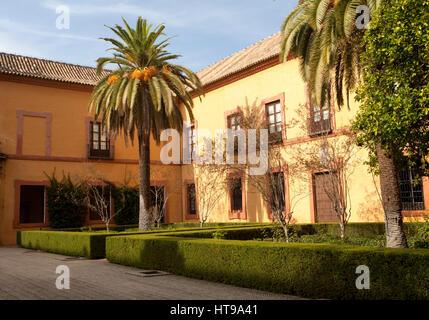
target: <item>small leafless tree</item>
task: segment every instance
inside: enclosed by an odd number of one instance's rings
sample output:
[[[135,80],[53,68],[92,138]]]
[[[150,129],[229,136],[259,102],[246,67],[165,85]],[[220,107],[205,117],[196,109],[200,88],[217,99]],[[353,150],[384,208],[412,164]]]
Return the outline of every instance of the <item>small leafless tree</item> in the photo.
[[[121,209],[113,211],[111,207],[111,192],[112,186],[110,182],[104,181],[95,181],[86,182],[86,186],[88,190],[87,205],[91,211],[95,212],[99,216],[101,221],[106,225],[106,231],[110,233],[110,223],[114,216],[120,213]]]
[[[158,166],[154,166],[151,170],[151,178],[156,181],[168,182],[168,187],[165,185],[151,185],[150,189],[151,195],[151,213],[153,221],[155,227],[160,228],[161,223],[166,216],[167,205],[168,201],[174,194],[181,195],[181,185],[179,180],[175,179],[171,179],[171,173],[170,171]]]
[[[279,223],[284,233],[286,242],[289,242],[289,226],[294,222],[293,215],[296,205],[303,199],[308,196],[308,190],[296,183],[288,184],[298,176],[294,170],[289,174],[288,166],[282,153],[282,146],[276,145],[276,141],[272,141],[268,149],[268,159],[261,157],[259,161],[265,161],[264,167],[268,169],[263,175],[253,175],[249,174],[249,164],[244,168],[239,168],[235,167],[234,170],[240,170],[244,173],[249,184],[255,188],[270,211],[273,219],[273,223]],[[246,98],[246,106],[241,110],[240,119],[240,127],[247,133],[251,129],[256,129],[258,137],[259,130],[269,128],[261,109],[257,104],[256,100],[250,105]],[[259,150],[260,146],[260,141],[256,140],[256,149]],[[276,135],[276,139],[282,138]],[[288,198],[285,197],[288,193]]]
[[[124,209],[118,207],[114,211],[111,204],[113,183],[107,180],[101,172],[97,171],[94,167],[89,164],[87,164],[82,172],[84,174],[77,175],[77,179],[85,188],[87,192],[85,199],[85,204],[89,209],[91,211],[95,213],[106,226],[106,231],[110,233],[110,224],[113,218]],[[127,174],[125,171],[124,184],[127,179]]]
[[[289,228],[295,221],[293,216],[296,208],[300,201],[308,197],[309,193],[307,188],[300,183],[301,175],[292,168],[287,165],[282,156],[281,151],[277,148],[269,151],[269,163],[267,171],[264,175],[257,176],[253,175],[247,175],[248,182],[257,190],[265,204],[269,209],[271,213],[273,223],[279,223],[284,233],[285,241],[289,243]]]
[[[198,214],[200,222],[200,227],[203,227],[209,218],[211,213],[225,195],[226,188],[225,169],[224,165],[212,164],[206,164],[203,163],[194,165],[195,175],[197,178],[197,198]]]
[[[162,221],[165,217],[166,209],[167,202],[170,195],[166,193],[164,187],[158,186],[151,186],[152,202],[151,212],[153,220],[154,223],[157,228],[160,228],[160,225]]]
[[[342,136],[336,137],[328,137],[328,135],[321,136],[319,141],[297,146],[289,153],[296,170],[300,170],[308,172],[312,174],[319,173],[325,175],[325,182],[322,186],[323,190],[330,201],[340,226],[340,234],[341,238],[345,237],[346,226],[351,216],[351,200],[350,189],[351,177],[355,169],[359,165],[356,155],[357,149],[354,136],[351,133],[345,132]],[[312,181],[307,182],[312,184]]]

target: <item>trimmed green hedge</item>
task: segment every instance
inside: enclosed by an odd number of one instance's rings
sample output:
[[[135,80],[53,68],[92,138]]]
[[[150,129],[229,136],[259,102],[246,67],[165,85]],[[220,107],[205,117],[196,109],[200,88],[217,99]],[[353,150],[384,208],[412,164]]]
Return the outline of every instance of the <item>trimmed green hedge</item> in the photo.
[[[203,238],[207,239],[216,238],[217,233],[222,239],[231,240],[252,240],[262,238],[264,234],[273,234],[273,226],[233,226],[235,227],[228,226],[228,227],[212,229],[201,229],[198,231],[193,230],[185,231],[177,230],[176,232],[168,234],[168,236],[180,237],[187,238]]]
[[[106,227],[102,225],[97,225],[95,226],[86,226],[78,228],[63,228],[59,229],[51,228],[46,228],[45,231],[59,231],[80,232],[86,232],[101,231],[105,231]],[[128,229],[134,228],[138,228],[138,225],[112,225],[108,228],[112,231],[122,232]]]
[[[17,231],[17,244],[22,247],[32,249],[72,256],[76,256],[85,257],[91,259],[106,258],[105,248],[106,242],[106,238],[114,236],[132,235],[139,234],[157,234],[162,233],[167,234],[175,232],[197,231],[201,230],[214,232],[215,228],[178,228],[180,229],[160,230],[156,230],[144,232],[138,232],[134,231],[126,232],[89,232],[65,231]],[[244,228],[237,225],[236,228]]]
[[[377,235],[381,235],[385,233],[385,223],[349,223],[346,227],[346,237],[371,237]],[[339,223],[317,223],[315,224],[298,224],[293,226],[298,235],[326,234],[336,236],[340,235]]]
[[[160,224],[160,229],[155,229],[160,231],[173,230],[181,229],[200,228],[200,224],[193,222],[183,222],[179,223]],[[257,226],[272,225],[268,223],[205,223],[203,229],[207,228],[239,227],[245,227],[247,226],[252,227]],[[99,231],[106,230],[106,227],[102,225],[98,225],[94,226],[88,226],[76,228],[62,228],[58,229],[52,228],[45,228],[44,231],[61,231],[86,232]],[[138,229],[138,224],[133,224],[129,225],[111,225],[110,228],[111,231],[116,231],[120,232],[125,231],[128,229]]]
[[[275,228],[272,224],[266,225],[250,225],[250,224],[244,227],[238,225],[235,227],[230,226],[218,230],[222,233],[222,239],[233,240],[250,240],[268,238],[273,237],[274,229]],[[325,223],[323,224],[303,224],[291,225],[294,234],[300,237],[306,235],[316,235],[339,236],[339,228],[338,224],[332,223]],[[384,224],[374,223],[355,223],[349,224],[346,234],[347,237],[362,237],[373,238],[384,234]],[[193,232],[180,233],[175,233],[174,236],[192,237],[201,238],[213,238],[213,231],[202,230],[197,233]]]
[[[350,237],[373,238],[380,235],[384,235],[385,231],[385,227],[384,223],[348,223],[345,236]],[[292,227],[298,236],[318,234],[324,234],[334,236],[339,236],[339,227],[337,223],[320,223],[318,224],[300,224],[292,225]],[[206,223],[203,229],[222,228],[249,227],[258,227],[270,229],[274,226],[270,223]],[[199,223],[189,222],[182,222],[184,223],[162,224],[159,231],[172,230],[177,230],[185,228],[199,228]],[[72,228],[60,229],[48,229],[46,230],[59,231],[70,231],[83,232],[100,231],[105,230],[105,226],[95,226],[93,227]],[[408,237],[414,237],[423,223],[404,223],[404,229]],[[129,229],[138,228],[138,225],[114,225],[109,228],[113,231],[121,232]],[[244,230],[242,235],[238,236],[235,238],[226,238],[233,240],[247,240],[257,238],[261,238],[261,234],[256,233],[255,235],[253,232],[246,237]]]
[[[256,241],[239,241],[167,237],[165,233],[158,235],[141,235],[110,237],[106,239],[106,255],[109,262],[148,269],[162,270],[176,274],[212,281],[216,281],[239,286],[312,298],[347,299],[429,299],[429,250],[421,249],[412,250],[372,248],[341,245],[271,243]],[[367,265],[370,270],[370,290],[356,290],[355,281],[358,276],[355,272],[358,265]]]
[[[247,223],[237,222],[226,222],[224,223],[205,223],[203,228],[207,228],[220,227],[220,228],[225,227],[250,226],[255,226],[272,225],[269,223],[251,223],[245,222]],[[179,228],[200,228],[200,223],[198,222],[178,222],[180,223],[161,224],[161,228],[169,229],[172,228],[178,229]]]
[[[70,256],[74,256],[85,257],[89,259],[94,259],[105,258],[106,254],[105,252],[106,238],[108,237],[122,235],[133,235],[137,232],[123,233],[112,232],[108,233],[98,232],[99,233],[90,232],[78,232],[56,231],[18,231],[17,236],[17,244],[22,247]]]
[[[221,229],[225,233],[223,238],[230,240],[250,240],[267,237],[267,236],[272,237],[274,226],[271,224],[247,224],[243,225],[237,224],[236,226],[232,225],[225,225],[224,227],[229,229],[230,228],[244,226],[247,228],[231,230]],[[363,238],[374,239],[385,234],[385,223],[349,223],[346,228],[346,237]],[[340,236],[339,227],[338,223],[319,223],[315,224],[302,224],[290,225],[296,235],[300,237],[304,235],[315,235]],[[404,229],[408,237],[412,237],[415,236],[419,229],[425,223],[404,223]],[[206,233],[206,231],[203,231],[196,237],[201,238],[211,238],[211,235]],[[191,235],[183,235],[187,237]]]
[[[18,231],[17,240],[18,245],[29,249],[33,249],[73,256],[85,257],[90,259],[103,258],[105,255],[105,238],[115,234],[99,233],[75,232],[53,231]]]

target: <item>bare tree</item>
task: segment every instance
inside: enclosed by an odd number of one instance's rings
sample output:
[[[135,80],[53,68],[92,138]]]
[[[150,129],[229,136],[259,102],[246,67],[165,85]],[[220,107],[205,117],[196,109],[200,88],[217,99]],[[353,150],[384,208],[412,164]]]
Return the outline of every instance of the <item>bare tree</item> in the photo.
[[[165,191],[164,187],[158,186],[151,186],[150,189],[152,197],[152,205],[151,209],[150,209],[153,221],[156,227],[159,228],[162,221],[165,218],[166,208],[167,201],[169,196]]]
[[[114,211],[111,207],[111,195],[112,183],[105,181],[87,181],[86,186],[88,191],[87,204],[90,210],[94,212],[99,216],[101,221],[106,225],[106,231],[110,233],[110,223],[114,216],[120,213],[121,209]]]
[[[281,136],[271,136],[271,142],[268,149],[268,156],[265,160],[262,156],[259,160],[266,162],[263,166],[267,168],[266,172],[261,175],[251,175],[249,169],[251,166],[249,163],[244,167],[239,168],[235,166],[234,170],[240,170],[244,173],[249,184],[255,188],[258,192],[271,213],[273,222],[281,225],[284,233],[286,242],[289,242],[289,226],[294,222],[293,215],[296,205],[303,199],[308,196],[308,189],[295,182],[298,177],[299,172],[294,170],[290,171],[282,153],[282,146],[276,144]],[[246,98],[246,106],[241,110],[240,119],[240,127],[245,131],[248,138],[248,130],[252,129],[257,131],[258,134],[261,129],[267,129],[268,125],[264,115],[257,104],[256,100],[250,105]],[[260,150],[260,141],[256,140],[256,150]]]
[[[346,226],[351,216],[351,206],[350,183],[351,177],[355,169],[358,165],[358,161],[356,155],[357,149],[354,136],[351,133],[345,132],[342,136],[336,137],[329,137],[325,135],[320,136],[319,140],[310,143],[298,145],[288,150],[289,156],[294,166],[294,170],[305,172],[312,174],[318,173],[324,175],[323,191],[329,199],[339,223],[341,239],[345,237]],[[311,174],[308,179],[308,183],[312,183]]]
[[[151,173],[151,178],[158,182],[165,182],[165,185],[151,185],[150,189],[151,195],[151,209],[150,207],[153,223],[158,229],[160,227],[161,223],[166,217],[167,204],[169,199],[174,195],[181,195],[181,185],[179,180],[175,179],[171,179],[171,172],[167,170],[163,170],[163,166],[162,168],[157,166],[152,168]],[[168,187],[167,184],[167,180],[168,182]]]
[[[248,182],[257,190],[265,204],[269,209],[271,213],[273,223],[279,223],[284,233],[286,242],[289,242],[289,227],[296,221],[293,217],[296,207],[300,201],[308,197],[309,193],[307,188],[301,183],[302,176],[288,164],[286,164],[279,148],[273,148],[269,153],[269,163],[267,171],[264,175],[247,175]]]
[[[202,228],[209,218],[213,210],[224,196],[226,189],[226,184],[225,166],[216,164],[206,164],[203,163],[194,165],[195,175],[197,178],[197,198],[198,214],[200,222],[200,226]]]
[[[124,208],[117,207],[114,211],[112,205],[112,188],[114,187],[113,183],[107,180],[104,175],[97,171],[94,167],[89,164],[87,164],[84,169],[82,175],[77,175],[77,178],[85,188],[87,192],[85,199],[85,204],[91,212],[95,213],[106,226],[106,231],[110,233],[110,224],[113,218],[123,210]],[[127,180],[127,174],[125,171],[124,184]]]

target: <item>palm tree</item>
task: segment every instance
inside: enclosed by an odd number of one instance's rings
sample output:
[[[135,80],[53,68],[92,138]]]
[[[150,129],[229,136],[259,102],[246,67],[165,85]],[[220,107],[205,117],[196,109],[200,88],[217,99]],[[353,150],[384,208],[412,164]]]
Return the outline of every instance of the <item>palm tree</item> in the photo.
[[[285,62],[291,53],[299,59],[301,75],[309,87],[312,100],[319,105],[324,105],[325,101],[330,99],[332,84],[334,88],[338,107],[342,107],[344,103],[344,90],[347,96],[347,102],[349,106],[349,93],[354,88],[361,73],[360,55],[364,52],[363,33],[356,28],[356,10],[359,5],[367,5],[372,12],[378,8],[381,0],[303,0],[287,17],[282,25],[281,60]]]
[[[108,132],[123,134],[126,144],[137,136],[139,149],[139,170],[140,174],[139,193],[140,202],[139,223],[139,231],[149,230],[151,224],[150,213],[150,138],[151,134],[159,145],[161,131],[168,128],[182,130],[184,116],[182,105],[193,122],[193,102],[190,92],[202,93],[202,85],[197,75],[185,67],[170,62],[179,57],[166,51],[170,38],[160,41],[159,37],[164,36],[165,25],[159,25],[154,28],[139,16],[135,29],[131,28],[123,18],[124,27],[119,26],[109,27],[119,38],[118,40],[110,38],[101,38],[112,44],[113,55],[109,57],[102,57],[97,60],[97,73],[101,74],[105,66],[114,63],[117,67],[97,83],[90,98],[89,107],[94,113],[95,120],[101,117],[101,122]]]
[[[308,85],[312,100],[318,105],[324,105],[331,97],[331,88],[333,87],[338,108],[344,105],[344,91],[346,94],[347,105],[349,106],[349,93],[356,85],[361,76],[362,66],[360,58],[365,49],[362,30],[356,29],[356,10],[359,5],[367,5],[371,12],[375,12],[381,5],[382,0],[303,0],[288,16],[282,25],[281,60],[285,62],[291,53],[299,59],[301,76]],[[387,148],[377,145],[382,200],[385,213],[387,247],[407,247],[407,242],[402,226],[401,206],[397,174],[397,166],[393,157],[392,146]]]

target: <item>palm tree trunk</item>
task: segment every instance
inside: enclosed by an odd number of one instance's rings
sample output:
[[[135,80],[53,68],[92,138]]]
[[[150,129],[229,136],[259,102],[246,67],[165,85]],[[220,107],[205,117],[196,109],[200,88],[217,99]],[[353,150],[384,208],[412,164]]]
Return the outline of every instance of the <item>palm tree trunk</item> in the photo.
[[[403,228],[402,209],[397,172],[397,168],[393,157],[389,156],[389,151],[383,150],[379,143],[377,146],[377,154],[379,165],[380,183],[381,193],[386,222],[386,239],[387,247],[392,248],[408,248],[407,241]]]
[[[139,211],[139,231],[145,231],[149,230],[151,225],[150,208],[150,159],[149,154],[150,150],[149,145],[149,134],[142,134],[141,141],[139,141],[139,170],[140,174],[139,189],[139,198],[140,202]]]
[[[142,99],[142,118],[143,120],[141,126],[138,131],[139,145],[139,169],[140,173],[139,190],[139,198],[140,202],[139,211],[139,231],[146,231],[151,229],[151,215],[150,206],[151,208],[150,199],[151,201],[150,194],[150,130],[149,107],[143,92]]]

